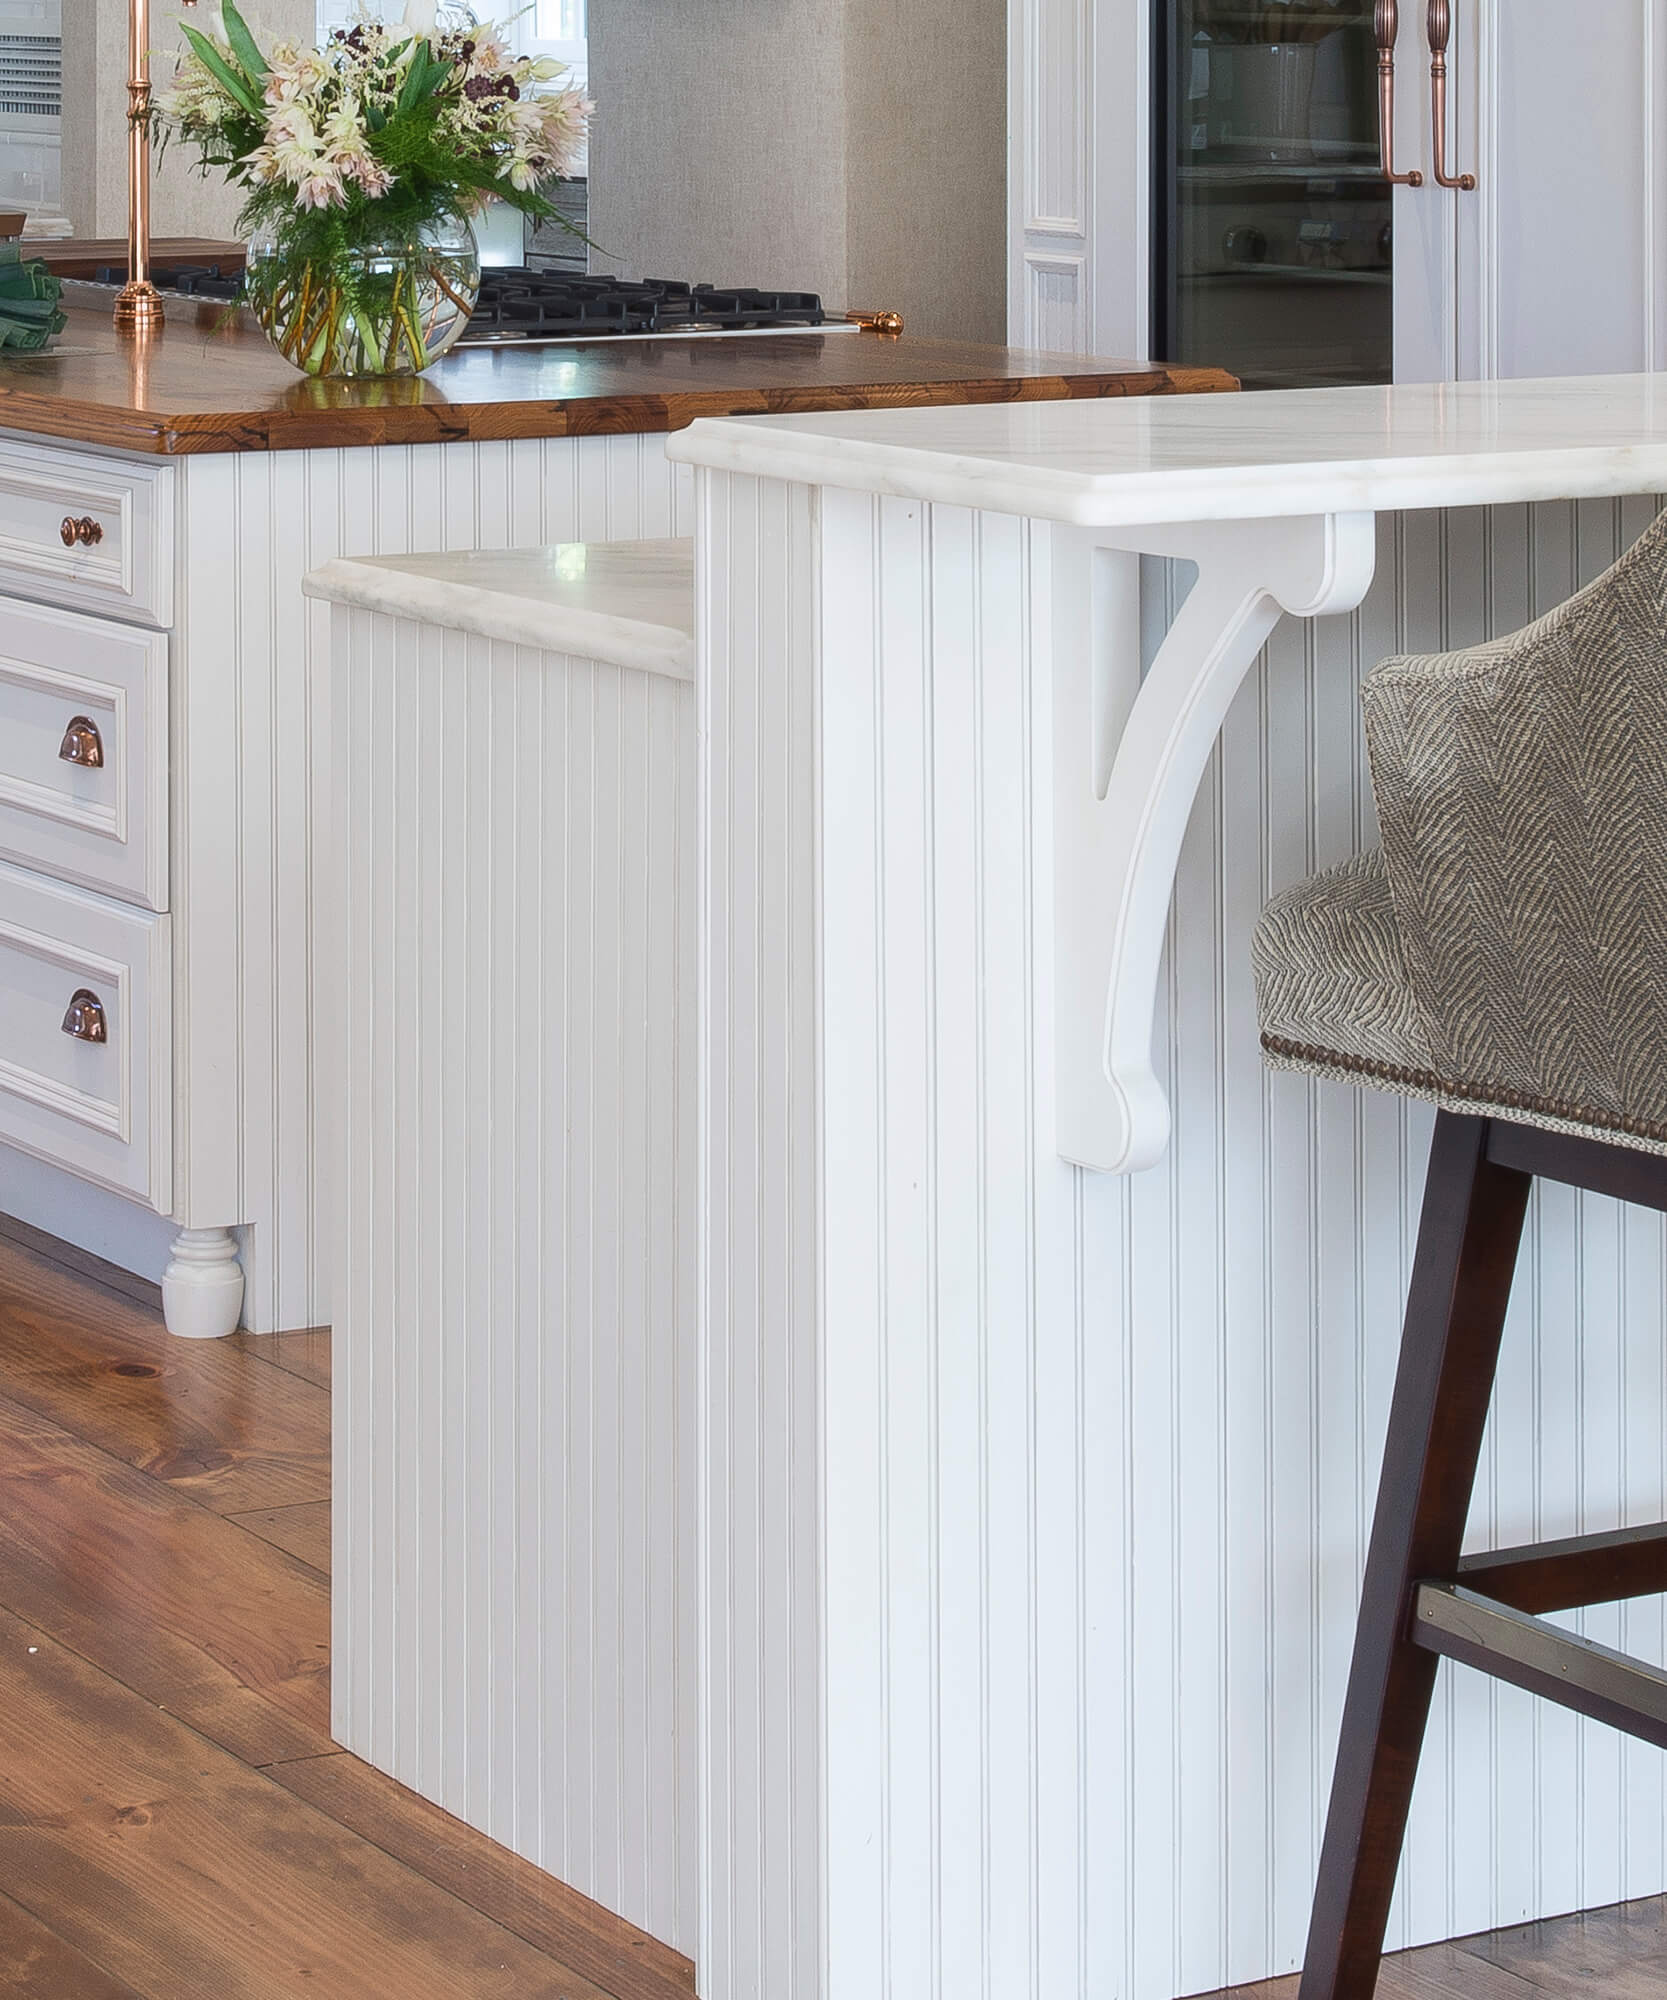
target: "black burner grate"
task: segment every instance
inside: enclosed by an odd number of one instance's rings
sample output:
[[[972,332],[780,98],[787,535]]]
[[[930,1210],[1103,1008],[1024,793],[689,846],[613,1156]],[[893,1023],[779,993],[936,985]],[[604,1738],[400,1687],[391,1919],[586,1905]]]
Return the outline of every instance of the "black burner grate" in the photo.
[[[474,344],[528,340],[821,326],[827,319],[819,297],[813,293],[689,284],[660,280],[634,281],[520,267],[494,267],[483,271],[479,300],[462,340]],[[242,297],[242,273],[205,264],[162,267],[153,271],[153,282],[165,292],[231,303]],[[118,285],[124,281],[125,268],[111,265],[95,272],[99,283]]]
[[[824,324],[825,314],[816,294],[647,280],[639,281],[515,267],[489,269],[483,273],[480,297],[463,339],[472,343],[535,338],[565,338],[713,330],[735,331]]]
[[[161,267],[152,269],[152,282],[161,291],[235,303],[242,294],[242,277],[240,269],[224,273],[218,264]],[[94,275],[97,283],[119,285],[125,282],[126,266],[98,267]]]

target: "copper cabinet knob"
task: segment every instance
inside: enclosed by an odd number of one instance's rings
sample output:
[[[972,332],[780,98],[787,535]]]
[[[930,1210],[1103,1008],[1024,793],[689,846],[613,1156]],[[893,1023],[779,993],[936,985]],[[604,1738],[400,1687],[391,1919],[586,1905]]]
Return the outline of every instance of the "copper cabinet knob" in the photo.
[[[66,547],[73,547],[78,544],[89,547],[102,542],[104,530],[101,524],[91,516],[75,517],[65,516],[60,526],[61,540]]]
[[[89,989],[81,988],[74,993],[62,1022],[62,1032],[76,1039],[91,1043],[104,1044],[108,1041],[107,1022],[104,1007],[98,996]]]
[[[76,715],[68,724],[58,754],[60,760],[73,765],[91,769],[101,769],[105,763],[101,736],[95,722],[83,715]]]

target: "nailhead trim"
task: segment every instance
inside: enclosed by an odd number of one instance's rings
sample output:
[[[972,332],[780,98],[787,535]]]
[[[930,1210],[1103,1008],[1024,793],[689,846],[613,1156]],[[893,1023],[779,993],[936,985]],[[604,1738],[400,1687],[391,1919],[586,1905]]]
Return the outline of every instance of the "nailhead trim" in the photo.
[[[1403,1088],[1466,1101],[1505,1106],[1524,1113],[1615,1132],[1659,1144],[1667,1144],[1667,1125],[1633,1116],[1602,1113],[1566,1100],[1545,1099],[1502,1085],[1477,1085],[1440,1078],[1433,1072],[1406,1069],[1265,1034],[1261,1038],[1263,1049],[1281,1059],[1312,1067],[1327,1067],[1365,1076]]]

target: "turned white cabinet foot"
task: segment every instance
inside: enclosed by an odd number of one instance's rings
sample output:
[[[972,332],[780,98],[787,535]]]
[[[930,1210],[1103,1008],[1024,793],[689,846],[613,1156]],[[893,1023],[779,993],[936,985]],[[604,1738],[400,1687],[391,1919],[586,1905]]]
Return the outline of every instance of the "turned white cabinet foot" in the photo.
[[[219,1338],[238,1329],[244,1293],[244,1276],[235,1239],[227,1229],[186,1229],[180,1231],[161,1281],[165,1322],[171,1335],[197,1339]]]

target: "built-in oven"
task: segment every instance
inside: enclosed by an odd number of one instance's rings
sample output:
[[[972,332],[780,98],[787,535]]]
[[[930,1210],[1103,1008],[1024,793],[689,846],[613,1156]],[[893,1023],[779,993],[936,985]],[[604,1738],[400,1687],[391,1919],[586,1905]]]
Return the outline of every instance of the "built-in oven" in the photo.
[[[1155,93],[1153,187],[1153,354],[1160,360],[1225,366],[1252,388],[1390,381],[1393,361],[1393,250],[1391,190],[1381,170],[1373,0],[1153,0]]]

